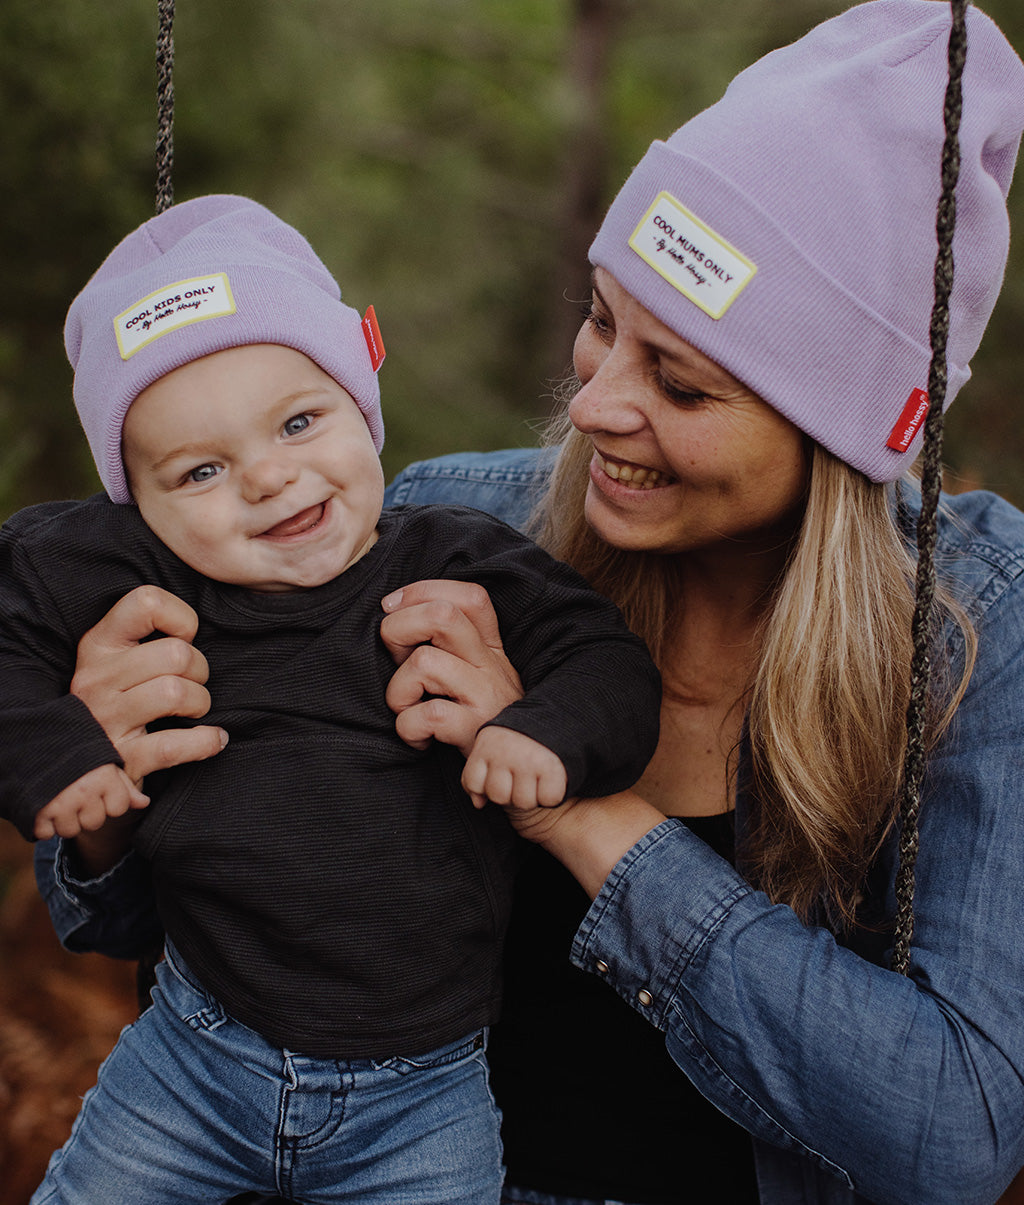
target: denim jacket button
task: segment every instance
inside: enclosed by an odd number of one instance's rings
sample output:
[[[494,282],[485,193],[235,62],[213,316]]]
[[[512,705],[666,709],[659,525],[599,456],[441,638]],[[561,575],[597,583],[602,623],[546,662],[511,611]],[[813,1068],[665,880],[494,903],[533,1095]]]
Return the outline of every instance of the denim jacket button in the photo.
[[[654,999],[651,993],[646,989],[642,989],[638,992],[637,999],[638,1003],[644,1008],[648,1007],[653,1003]]]
[[[604,975],[609,971],[609,965],[605,960],[600,959],[595,962],[595,968],[598,973]]]

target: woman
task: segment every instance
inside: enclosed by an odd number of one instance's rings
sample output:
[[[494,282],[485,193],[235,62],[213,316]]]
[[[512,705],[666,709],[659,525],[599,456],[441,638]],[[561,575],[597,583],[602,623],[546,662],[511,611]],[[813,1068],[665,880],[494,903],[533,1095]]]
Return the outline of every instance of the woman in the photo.
[[[1024,821],[1021,685],[1024,660],[1024,516],[988,494],[950,499],[937,536],[943,582],[917,870],[916,926],[907,977],[889,969],[896,855],[894,812],[905,746],[915,491],[891,488],[916,455],[929,356],[927,342],[948,12],[932,0],[877,0],[849,11],[739,75],[721,101],[649,151],[614,202],[592,248],[594,295],[573,355],[579,382],[561,452],[458,457],[410,468],[392,487],[391,502],[468,501],[521,523],[541,482],[539,537],[615,598],[651,645],[665,680],[661,743],[635,792],[511,817],[538,849],[524,869],[521,911],[510,938],[506,1015],[491,1044],[495,1091],[504,1110],[509,1201],[993,1202],[1024,1161],[1024,945],[1016,908]],[[1024,118],[1024,68],[991,22],[970,10],[947,397],[963,384],[999,287],[1007,250],[1005,201]],[[457,744],[518,691],[484,598],[423,582],[388,600],[382,633],[401,665],[388,693],[407,740],[433,734]],[[204,667],[183,641],[132,644],[155,628],[188,640],[190,619],[150,596],[126,600],[85,645],[73,687],[108,730],[134,774],[218,747],[210,729],[145,736],[140,725],[156,715],[204,713]],[[135,864],[106,832],[41,871],[58,929],[74,943],[131,952],[143,925],[111,926],[111,899],[144,908]]]

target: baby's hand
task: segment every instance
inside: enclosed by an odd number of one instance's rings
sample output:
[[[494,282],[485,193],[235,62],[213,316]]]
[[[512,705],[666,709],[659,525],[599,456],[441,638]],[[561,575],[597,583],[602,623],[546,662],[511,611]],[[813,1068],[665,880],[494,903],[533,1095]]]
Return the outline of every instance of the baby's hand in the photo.
[[[141,792],[121,768],[108,764],[93,769],[68,786],[39,811],[35,819],[34,836],[41,840],[57,835],[66,838],[74,838],[83,832],[98,831],[110,818],[122,816],[130,810],[148,806],[149,798]]]
[[[476,736],[462,776],[462,785],[477,808],[483,808],[488,800],[497,804],[523,809],[556,807],[564,801],[567,785],[567,775],[561,759],[544,745],[516,731],[498,726],[490,726],[482,729]]]

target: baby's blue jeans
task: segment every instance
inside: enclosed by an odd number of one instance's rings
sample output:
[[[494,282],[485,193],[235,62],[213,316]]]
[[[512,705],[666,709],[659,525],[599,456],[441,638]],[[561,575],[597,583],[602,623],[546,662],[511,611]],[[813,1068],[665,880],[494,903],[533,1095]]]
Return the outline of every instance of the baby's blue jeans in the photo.
[[[488,1085],[484,1032],[474,1033],[423,1055],[377,1060],[323,1060],[282,1051],[233,1019],[192,980],[179,955],[171,948],[158,968],[152,1006],[122,1034],[84,1101],[66,1145],[54,1154],[30,1205],[98,1205],[196,1205],[223,1201],[247,1190],[283,1195],[306,1204],[356,1202],[362,1205],[498,1205],[501,1179],[499,1115]]]

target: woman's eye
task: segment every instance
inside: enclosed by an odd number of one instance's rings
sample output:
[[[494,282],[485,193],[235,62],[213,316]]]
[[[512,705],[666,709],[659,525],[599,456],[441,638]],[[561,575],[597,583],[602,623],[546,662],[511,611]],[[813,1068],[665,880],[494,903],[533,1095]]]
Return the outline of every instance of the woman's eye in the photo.
[[[311,419],[308,414],[300,414],[292,417],[284,423],[283,430],[286,435],[292,435],[299,434],[310,426]]]
[[[609,339],[613,333],[613,329],[610,321],[599,309],[592,298],[581,305],[580,310],[585,322],[594,330],[597,335],[603,339]]]
[[[194,483],[203,483],[210,480],[220,473],[220,467],[212,464],[207,464],[196,467],[187,474],[187,480]]]
[[[690,390],[673,384],[662,377],[660,381],[660,387],[664,395],[672,402],[681,406],[696,406],[707,401],[707,395],[698,391]]]

